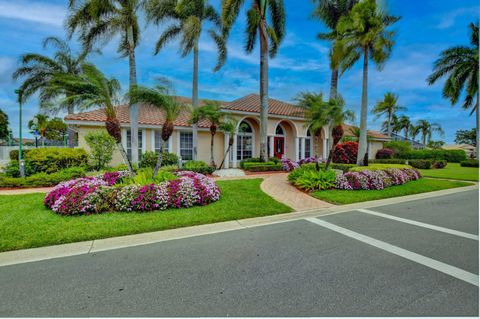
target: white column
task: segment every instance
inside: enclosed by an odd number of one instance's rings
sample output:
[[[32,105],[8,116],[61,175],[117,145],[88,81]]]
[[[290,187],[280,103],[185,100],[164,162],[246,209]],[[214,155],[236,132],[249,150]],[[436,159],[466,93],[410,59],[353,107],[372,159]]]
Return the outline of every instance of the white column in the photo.
[[[232,146],[233,150],[231,150],[232,156],[233,156],[232,163],[234,168],[238,167],[237,166],[237,134],[235,134],[234,138],[234,142]]]
[[[328,156],[327,150],[328,148],[328,138],[324,138],[323,141],[323,149],[322,154],[323,152],[322,156],[324,160],[325,159],[326,160]]]
[[[227,133],[225,134],[224,135],[224,157],[226,153],[227,152],[229,143],[230,135],[231,134]],[[230,154],[227,154],[226,158],[225,156],[224,166],[222,167],[226,168],[229,168],[229,162]],[[230,151],[232,152],[233,150],[231,149]],[[233,145],[232,146],[233,148]]]
[[[142,154],[145,154],[146,150],[146,129],[142,129]]]
[[[121,132],[122,144],[126,153],[127,150],[127,129],[123,128],[122,127]]]
[[[151,132],[150,142],[151,146],[150,149],[153,153],[155,150],[155,131],[156,130],[152,129],[149,131]]]
[[[172,135],[171,135],[168,140],[167,142],[168,144],[168,152],[171,153],[172,153],[172,143],[173,145],[172,140]]]
[[[305,138],[301,138],[300,141],[300,158],[303,159],[305,158]]]
[[[298,161],[299,159],[299,138],[297,137],[295,137],[294,150],[295,152],[295,161]]]
[[[274,155],[274,136],[270,136],[269,140],[270,148],[269,153],[269,157],[273,157]]]

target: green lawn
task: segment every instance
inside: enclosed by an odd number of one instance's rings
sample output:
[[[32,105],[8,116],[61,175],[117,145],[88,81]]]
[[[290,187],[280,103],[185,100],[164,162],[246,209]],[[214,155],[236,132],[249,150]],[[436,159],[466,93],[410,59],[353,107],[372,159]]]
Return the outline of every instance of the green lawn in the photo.
[[[260,190],[261,179],[221,181],[217,182],[222,191],[222,196],[220,200],[207,206],[142,213],[112,213],[84,216],[60,216],[45,208],[42,203],[45,194],[36,194],[0,196],[0,251],[4,251],[51,245],[154,231],[210,223],[291,212],[292,209],[276,201]]]
[[[455,179],[460,180],[479,181],[479,169],[475,167],[461,167],[459,163],[448,163],[446,167],[442,169],[433,169],[423,170],[425,169],[420,170],[423,176],[427,177],[438,178]]]
[[[455,181],[422,178],[416,181],[409,182],[405,184],[386,188],[383,190],[326,190],[313,192],[311,195],[316,198],[335,204],[348,204],[373,200],[402,196],[439,190],[459,187],[473,185],[472,183]]]

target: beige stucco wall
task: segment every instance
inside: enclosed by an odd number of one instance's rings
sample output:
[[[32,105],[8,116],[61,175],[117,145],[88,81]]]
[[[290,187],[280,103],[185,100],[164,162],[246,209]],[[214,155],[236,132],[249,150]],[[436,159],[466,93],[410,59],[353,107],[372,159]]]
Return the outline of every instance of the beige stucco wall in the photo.
[[[78,127],[78,145],[79,147],[84,149],[88,152],[90,151],[90,147],[88,145],[85,140],[85,137],[88,133],[97,131],[102,131],[106,132],[106,128],[99,126],[80,126],[82,127]],[[123,163],[123,161],[120,153],[116,148],[115,150],[112,159],[109,165],[114,166]]]
[[[384,142],[380,141],[370,141],[369,155],[369,159],[375,159],[376,154],[378,150],[382,149],[383,147]]]

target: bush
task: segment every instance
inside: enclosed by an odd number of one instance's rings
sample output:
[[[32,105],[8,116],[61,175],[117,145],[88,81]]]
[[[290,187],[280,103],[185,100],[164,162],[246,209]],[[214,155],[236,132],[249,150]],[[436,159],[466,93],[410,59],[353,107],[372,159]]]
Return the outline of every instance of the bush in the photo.
[[[329,189],[335,187],[336,175],[333,170],[318,170],[306,169],[301,171],[301,173],[296,177],[294,181],[294,185],[301,189],[309,191]]]
[[[154,152],[148,151],[142,155],[142,157],[139,166],[142,168],[148,168],[146,167],[154,168],[157,162],[158,158],[158,154]],[[161,166],[178,165],[179,159],[177,155],[173,153],[164,152],[162,158],[162,162]]]
[[[276,171],[282,171],[283,169],[282,164],[270,161],[268,162],[248,162],[244,163],[244,170],[254,172]]]
[[[356,142],[347,142],[343,143],[340,143],[335,146],[335,149],[333,155],[333,163],[355,164],[357,160],[358,147],[358,143]]]
[[[379,159],[369,160],[369,164],[406,164],[406,160],[404,159],[399,159],[394,158],[390,159]]]
[[[34,174],[29,176],[25,178],[11,177],[0,177],[0,187],[6,188],[29,187],[45,187],[54,186],[61,182],[67,181],[74,178],[79,178],[85,176],[85,170],[82,168],[68,168],[51,174],[41,173]]]
[[[355,164],[346,164],[336,163],[332,163],[329,165],[329,169],[340,170],[345,173],[346,172],[347,172],[351,169],[358,166]],[[299,167],[307,167],[313,169],[317,168],[316,167],[315,163],[311,163],[307,164],[304,164]],[[319,167],[322,169],[324,169],[326,165],[325,163],[319,163]]]
[[[11,160],[7,165],[4,170],[5,175],[9,177],[16,177],[14,178],[20,177],[19,166],[19,162],[16,160]],[[29,163],[24,161],[24,164],[25,176],[27,176],[31,175],[35,173],[32,169]]]
[[[105,131],[99,131],[97,132],[90,132],[85,136],[85,140],[90,148],[90,156],[91,166],[96,170],[100,170],[104,168],[111,161],[116,144],[116,140]]]
[[[400,185],[421,178],[421,174],[416,169],[408,168],[401,169],[391,168],[390,169],[378,170],[370,171],[372,170],[366,170],[359,172],[350,172],[336,176],[336,189],[353,190],[380,190],[395,185]]]
[[[432,164],[432,168],[439,169],[441,169],[447,166],[447,161],[445,160],[435,160]]]
[[[390,149],[394,151],[395,155],[397,154],[409,152],[412,150],[412,146],[411,146],[410,142],[404,141],[391,141],[384,143],[384,148],[386,148]]]
[[[202,174],[212,174],[215,170],[215,168],[210,166],[206,163],[202,161],[188,160],[190,161],[185,162],[181,170],[185,170],[194,172]]]
[[[246,159],[245,159],[240,162],[240,168],[244,169],[244,164],[247,163],[253,163],[251,162],[258,163],[263,163],[259,157],[254,157]],[[270,157],[268,160],[268,162],[273,162],[276,164],[280,163],[280,159],[279,159],[275,157]]]
[[[462,167],[479,167],[479,162],[478,160],[470,159],[469,160],[461,161],[460,164]]]
[[[408,163],[411,166],[418,169],[430,169],[432,166],[432,161],[430,160],[409,160]]]
[[[458,163],[467,159],[466,154],[463,150],[414,150],[409,152],[403,153],[397,155],[398,158],[407,159],[415,159],[436,160],[445,160],[448,162],[453,162]]]
[[[411,166],[404,164],[372,164],[368,166],[356,166],[352,168],[350,168],[349,172],[358,172],[368,170],[368,171],[372,171],[388,169],[393,168],[397,169],[412,168]]]
[[[376,159],[391,159],[394,157],[395,153],[395,151],[391,149],[387,148],[383,148],[383,149],[378,150],[376,154]]]

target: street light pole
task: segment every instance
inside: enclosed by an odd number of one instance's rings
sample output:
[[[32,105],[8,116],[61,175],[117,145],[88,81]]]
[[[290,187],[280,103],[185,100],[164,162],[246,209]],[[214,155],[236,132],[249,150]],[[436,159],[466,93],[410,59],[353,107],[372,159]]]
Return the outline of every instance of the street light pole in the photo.
[[[15,90],[15,92],[18,96],[19,108],[20,108],[19,117],[19,160],[18,158],[19,164],[20,177],[25,177],[25,173],[24,166],[22,150],[23,143],[22,134],[22,98],[23,90],[19,89]]]

